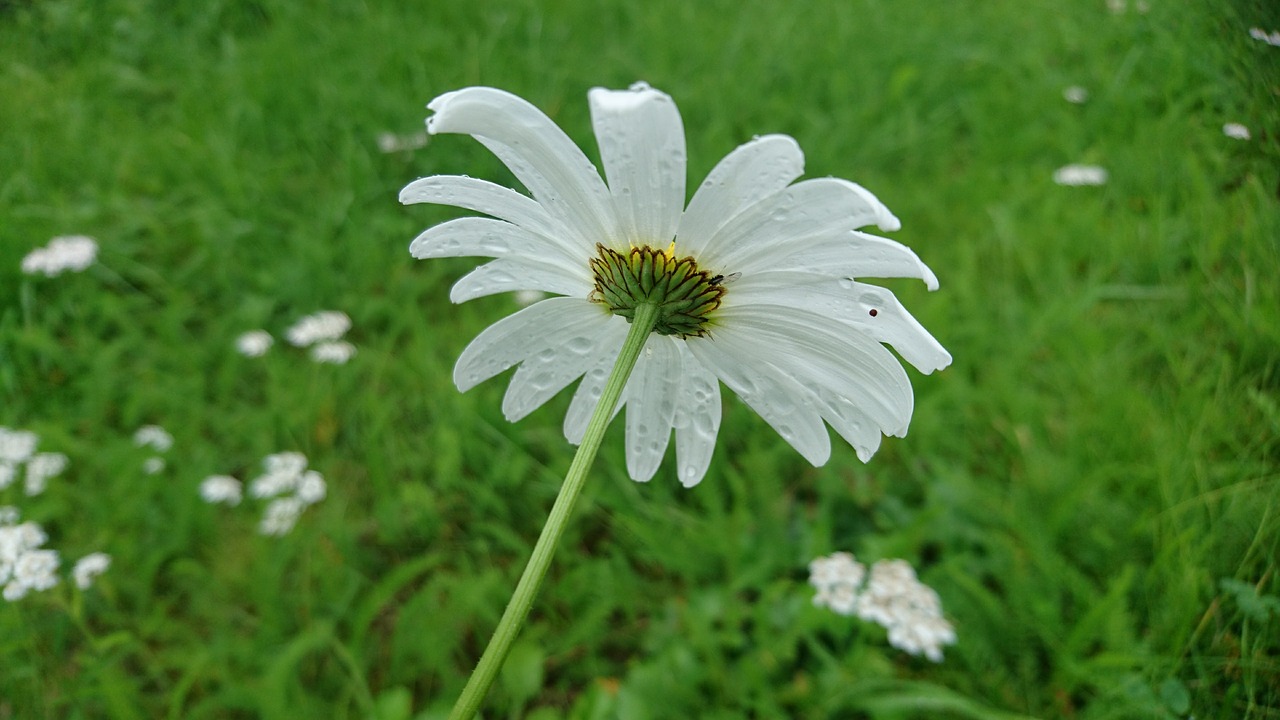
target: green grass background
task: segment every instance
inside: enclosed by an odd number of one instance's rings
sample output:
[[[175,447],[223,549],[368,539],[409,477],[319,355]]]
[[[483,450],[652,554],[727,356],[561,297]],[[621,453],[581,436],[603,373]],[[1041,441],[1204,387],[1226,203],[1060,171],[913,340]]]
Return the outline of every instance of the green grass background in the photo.
[[[1150,12],[1110,12],[1103,0],[921,1],[373,2],[0,1],[0,424],[38,431],[42,449],[69,453],[72,467],[39,498],[0,493],[45,527],[66,560],[103,549],[115,563],[89,592],[61,587],[0,608],[0,718],[440,718],[447,712],[495,625],[573,453],[559,434],[565,396],[513,426],[500,417],[501,380],[457,394],[449,370],[470,336],[516,307],[504,296],[451,307],[446,289],[473,261],[412,261],[405,248],[416,232],[457,213],[395,202],[399,187],[424,174],[465,173],[511,183],[509,173],[469,137],[438,137],[421,150],[381,154],[377,134],[419,132],[429,98],[472,83],[504,87],[543,108],[594,156],[585,91],[644,79],[675,97],[686,123],[692,185],[728,151],[757,133],[791,133],[807,152],[807,175],[848,177],[874,190],[904,222],[897,234],[938,272],[942,290],[887,283],[957,358],[944,373],[913,377],[918,407],[908,438],[890,440],[867,466],[845,446],[815,470],[730,396],[714,463],[700,487],[680,489],[670,463],[646,486],[625,478],[619,427],[613,429],[528,625],[486,707],[486,718],[595,718],[1280,717],[1280,619],[1265,599],[1280,594],[1280,214],[1277,210],[1280,50],[1249,38],[1248,27],[1280,28],[1271,4],[1150,1]],[[811,606],[805,563],[833,550],[909,559],[940,596],[960,639],[938,666],[888,648],[882,631]],[[264,454],[300,449],[329,481],[330,495],[281,540],[256,534],[257,508],[205,506],[195,488],[210,473],[253,477]],[[280,333],[300,316],[326,307],[350,313],[359,354],[348,366],[320,366],[281,344],[260,361],[235,354],[233,338],[252,327]],[[44,280],[20,274],[21,257],[56,234],[96,236],[101,261],[85,273]],[[147,477],[129,435],[142,423],[160,423],[177,438],[163,474]],[[1057,187],[1051,172],[1072,161],[1103,164],[1112,176],[1103,188]],[[1078,83],[1092,93],[1084,106],[1065,103],[1061,89]],[[1222,136],[1230,120],[1254,130],[1247,143]]]

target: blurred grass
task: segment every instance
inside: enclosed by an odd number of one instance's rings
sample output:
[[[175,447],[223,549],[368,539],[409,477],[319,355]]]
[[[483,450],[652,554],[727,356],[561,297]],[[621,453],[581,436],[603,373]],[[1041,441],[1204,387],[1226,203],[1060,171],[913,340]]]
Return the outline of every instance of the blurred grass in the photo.
[[[594,155],[584,92],[644,79],[674,96],[686,121],[692,183],[752,134],[789,132],[807,151],[809,176],[847,176],[873,189],[905,222],[900,238],[939,273],[941,292],[888,283],[957,358],[943,374],[914,378],[918,404],[911,432],[862,466],[847,447],[813,470],[736,400],[728,400],[716,461],[698,489],[681,490],[668,466],[647,486],[626,480],[615,429],[516,653],[489,704],[490,717],[570,718],[759,717],[1275,717],[1280,715],[1280,624],[1240,588],[1279,595],[1280,318],[1277,192],[1280,51],[1247,37],[1249,26],[1280,26],[1267,4],[1159,3],[1112,14],[1105,3],[826,2],[798,10],[770,2],[533,3],[42,2],[0,4],[0,424],[39,431],[43,449],[67,451],[73,466],[38,499],[0,494],[42,524],[68,560],[99,548],[114,555],[114,567],[84,596],[67,587],[0,607],[0,717],[439,717],[452,703],[500,614],[572,455],[559,433],[564,397],[514,426],[500,417],[501,381],[458,395],[448,373],[467,338],[514,307],[503,297],[450,307],[446,288],[471,262],[410,260],[407,241],[451,211],[395,203],[402,184],[441,171],[511,181],[508,173],[469,138],[439,137],[423,150],[380,154],[377,134],[419,132],[427,99],[471,83],[501,86],[544,108]],[[813,556],[837,550],[910,560],[939,592],[961,639],[938,667],[895,652],[872,630],[811,607],[803,567]],[[330,482],[330,494],[283,540],[258,537],[253,509],[204,506],[195,487],[209,473],[252,476],[262,455],[301,449]],[[299,316],[325,307],[349,312],[359,355],[346,367],[317,366],[281,344],[260,361],[234,354],[234,336],[259,325],[278,335]],[[34,280],[17,270],[26,251],[67,232],[97,236],[101,262],[84,274]],[[154,421],[177,438],[164,474],[144,477],[131,431]],[[1104,164],[1112,179],[1102,188],[1058,188],[1051,171],[1072,161]],[[1231,120],[1254,130],[1248,143],[1221,135]],[[1068,84],[1091,91],[1081,107],[1062,101]]]

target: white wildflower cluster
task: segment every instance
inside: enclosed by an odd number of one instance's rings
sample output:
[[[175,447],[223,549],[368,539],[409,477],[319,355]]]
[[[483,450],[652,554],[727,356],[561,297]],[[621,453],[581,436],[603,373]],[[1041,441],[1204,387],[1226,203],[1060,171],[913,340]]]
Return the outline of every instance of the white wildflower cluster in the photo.
[[[134,445],[143,448],[150,448],[159,453],[164,453],[171,449],[173,442],[172,436],[160,426],[154,425],[147,425],[138,429],[133,436]],[[166,464],[164,458],[159,455],[155,455],[146,459],[143,464],[143,469],[146,474],[156,474],[162,471]]]
[[[1,595],[10,602],[23,598],[31,591],[42,591],[53,587],[58,581],[57,571],[60,561],[57,551],[40,547],[49,539],[39,524],[30,521],[17,524],[18,514],[16,508],[6,507],[3,514],[9,522],[0,524],[0,586],[4,586]]]
[[[1053,179],[1055,183],[1065,186],[1098,186],[1106,184],[1108,177],[1108,173],[1106,169],[1099,166],[1078,164],[1072,164],[1060,168],[1054,172]]]
[[[212,504],[238,505],[242,498],[241,482],[234,477],[223,475],[214,475],[204,479],[200,486],[200,495],[205,502]]]
[[[20,523],[18,509],[11,506],[0,507],[0,586],[4,587],[0,595],[9,602],[20,600],[31,592],[52,589],[59,581],[58,571],[61,561],[57,550],[42,547],[49,538],[40,525],[31,521]],[[110,555],[96,551],[80,559],[73,567],[72,577],[77,587],[83,590],[91,587],[93,580],[107,570],[111,562]]]
[[[65,470],[68,463],[67,456],[61,453],[35,452],[38,442],[38,436],[30,431],[14,430],[0,426],[0,490],[5,489],[17,479],[20,470],[25,462],[25,491],[28,496],[40,495],[45,490],[48,479],[57,476]]]
[[[323,311],[303,317],[286,331],[286,337],[291,344],[298,347],[310,347],[311,358],[317,362],[339,364],[344,364],[356,353],[356,349],[352,344],[341,339],[351,327],[350,318],[344,313],[337,311]]]
[[[413,134],[399,135],[389,132],[380,133],[377,137],[377,144],[381,153],[388,154],[409,151],[423,147],[428,143],[428,135],[424,132],[420,131]]]
[[[110,567],[111,559],[109,555],[100,552],[96,552],[83,557],[75,563],[72,572],[72,576],[75,583],[80,589],[88,589],[92,584],[95,578],[104,573]]]
[[[278,536],[286,534],[292,530],[304,509],[325,499],[327,487],[322,475],[316,471],[307,469],[307,459],[302,453],[284,452],[267,456],[263,462],[265,473],[250,482],[249,492],[252,497],[269,500],[259,527],[262,534]],[[241,483],[233,477],[221,475],[207,477],[201,484],[200,493],[205,502],[237,505],[242,499]]]
[[[1081,86],[1073,86],[1075,85],[1064,88],[1063,93],[1063,98],[1068,102],[1074,104],[1084,104],[1088,99],[1089,94],[1087,89]]]
[[[274,338],[264,330],[259,329],[246,332],[237,337],[235,344],[238,352],[247,357],[261,357],[274,345]]]
[[[887,628],[889,644],[913,655],[924,655],[935,663],[943,660],[941,646],[954,644],[957,638],[954,629],[942,616],[941,602],[936,592],[918,581],[912,568],[905,560],[882,560],[875,563],[869,571],[848,552],[838,552],[829,556],[817,558],[810,563],[810,583],[818,590],[813,601],[815,605],[829,608],[841,615],[854,616]]]
[[[1254,39],[1272,46],[1280,47],[1280,30],[1268,32],[1259,27],[1252,27],[1249,31],[1250,37]]]
[[[1227,137],[1239,140],[1248,140],[1252,137],[1249,128],[1242,124],[1233,122],[1224,124],[1222,128],[1223,134]]]
[[[24,273],[30,275],[42,274],[48,277],[56,276],[65,271],[79,272],[84,270],[95,261],[98,250],[97,242],[92,238],[78,235],[54,237],[46,246],[34,249],[23,258],[21,268]]]

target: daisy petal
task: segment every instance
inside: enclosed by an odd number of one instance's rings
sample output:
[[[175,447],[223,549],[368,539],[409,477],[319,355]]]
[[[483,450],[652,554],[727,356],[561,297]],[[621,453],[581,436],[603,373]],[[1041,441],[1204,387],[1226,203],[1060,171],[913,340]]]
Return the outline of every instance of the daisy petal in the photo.
[[[718,381],[714,375],[699,363],[692,355],[685,344],[677,344],[683,366],[680,372],[681,386],[673,419],[675,433],[679,481],[686,487],[692,487],[702,480],[710,463],[713,452],[721,418],[721,404]]]
[[[769,135],[754,139],[738,147],[717,164],[698,188],[681,219],[677,234],[677,242],[682,251],[698,256],[710,238],[724,225],[744,209],[785,188],[803,173],[804,156],[796,140],[784,135]]]
[[[563,429],[566,440],[575,445],[581,443],[591,416],[601,396],[609,374],[622,346],[622,338],[625,337],[626,321],[619,318],[614,324],[621,329],[622,333],[614,346],[601,353],[599,362],[586,373],[574,394],[565,418]],[[615,417],[625,404],[625,395],[611,417]]]
[[[579,261],[578,254],[569,247],[553,238],[536,234],[509,222],[489,218],[463,217],[436,225],[422,233],[410,243],[410,253],[414,258],[469,257],[542,256],[554,254],[563,261]]]
[[[685,197],[686,163],[683,127],[679,113],[669,96],[641,83],[628,90],[618,92],[596,87],[588,93],[592,120],[621,233],[619,246],[664,245],[674,238]]]
[[[819,274],[831,277],[876,278],[911,278],[923,280],[930,291],[938,289],[938,280],[932,271],[906,246],[892,240],[857,231],[848,232],[814,239],[786,256],[777,258],[771,269],[787,269]]]
[[[633,480],[644,482],[650,480],[660,464],[670,439],[677,393],[680,385],[680,360],[671,338],[654,334],[648,339],[626,388],[626,452],[628,472]]]
[[[869,461],[879,447],[882,436],[879,426],[852,400],[829,391],[823,391],[815,394],[817,404],[824,420],[847,442],[853,447],[859,459],[864,463]]]
[[[619,347],[625,336],[625,323],[612,323],[607,314],[587,313],[562,328],[556,345],[526,358],[515,372],[503,401],[503,411],[507,421],[518,421],[553,397],[574,380],[580,377],[598,362],[605,349]]]
[[[451,289],[450,298],[453,303],[461,303],[475,298],[503,292],[511,292],[521,290],[538,290],[560,295],[575,296],[580,299],[586,296],[593,288],[584,268],[558,262],[533,260],[528,258],[499,258],[477,268],[459,280]]]
[[[463,176],[442,175],[422,178],[411,183],[401,190],[399,199],[402,204],[417,204],[421,203],[447,205],[479,212],[511,223],[540,236],[551,238],[559,237],[565,233],[563,226],[551,217],[538,202],[518,192],[487,181]]]
[[[925,374],[947,367],[952,359],[949,353],[901,304],[892,292],[877,286],[805,272],[783,270],[746,276],[736,281],[725,305],[775,304],[815,312],[831,320],[850,325],[880,342],[889,344],[911,364]]]
[[[759,304],[722,310],[723,327],[716,334],[716,342],[744,357],[754,356],[775,366],[813,392],[829,391],[855,400],[887,435],[901,436],[905,434],[913,406],[911,388],[905,372],[893,355],[875,340],[855,332],[842,332],[840,327],[811,312],[780,306]]]
[[[426,121],[429,134],[459,133],[472,135],[499,158],[553,217],[560,219],[588,249],[600,238],[617,237],[616,225],[607,189],[595,168],[578,146],[548,116],[526,101],[505,91],[484,87],[473,87],[441,95],[427,105],[435,114]]]
[[[536,303],[498,321],[481,332],[462,352],[455,366],[453,377],[459,390],[465,391],[524,360],[559,344],[561,328],[571,325],[587,314],[601,314],[599,307],[578,298],[554,297]]]
[[[780,370],[764,362],[750,351],[724,343],[719,337],[713,341],[708,338],[691,338],[685,342],[693,355],[716,375],[814,466],[822,466],[830,456],[830,439],[819,414],[811,405],[811,393]]]
[[[814,240],[836,236],[867,225],[897,220],[869,193],[854,183],[834,178],[821,178],[797,183],[748,208],[718,230],[708,241],[701,258],[707,264],[716,268],[729,268],[745,274],[772,267],[783,257],[805,247]]]

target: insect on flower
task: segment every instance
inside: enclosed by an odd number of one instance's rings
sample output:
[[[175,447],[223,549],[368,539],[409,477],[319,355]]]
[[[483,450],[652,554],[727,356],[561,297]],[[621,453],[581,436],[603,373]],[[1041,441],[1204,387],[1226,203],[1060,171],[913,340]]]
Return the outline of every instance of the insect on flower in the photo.
[[[579,443],[638,307],[655,306],[658,317],[619,402],[626,408],[626,466],[631,477],[644,482],[654,476],[674,432],[679,480],[688,487],[701,481],[709,465],[721,419],[720,382],[729,387],[811,463],[821,466],[830,456],[829,424],[866,461],[885,435],[905,436],[913,407],[912,385],[889,345],[924,374],[946,367],[952,357],[885,289],[859,281],[869,277],[916,277],[935,290],[938,279],[909,248],[860,229],[868,225],[897,231],[900,222],[873,194],[855,183],[831,177],[797,181],[805,160],[796,141],[782,134],[757,137],[728,154],[697,188],[686,208],[685,144],[682,120],[671,97],[642,83],[625,90],[592,89],[588,97],[605,179],[556,123],[528,102],[502,90],[478,86],[444,94],[429,104],[428,134],[470,134],[496,154],[532,195],[459,174],[421,178],[401,190],[401,202],[451,205],[491,216],[454,219],[426,230],[409,247],[415,258],[478,256],[494,258],[458,281],[449,295],[455,303],[501,292],[540,291],[551,295],[488,327],[461,353],[453,378],[462,391],[517,365],[502,406],[508,420],[519,420],[581,377],[563,424],[567,440]]]

